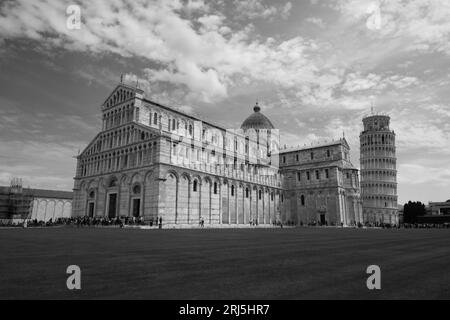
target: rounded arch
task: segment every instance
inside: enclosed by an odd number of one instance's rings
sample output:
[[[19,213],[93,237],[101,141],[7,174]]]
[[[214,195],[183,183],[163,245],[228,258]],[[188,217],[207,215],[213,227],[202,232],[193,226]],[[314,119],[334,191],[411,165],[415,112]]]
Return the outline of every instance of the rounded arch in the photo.
[[[150,181],[151,177],[152,179],[153,174],[153,170],[151,170],[147,171],[144,175],[144,179],[146,182]]]
[[[107,181],[107,186],[111,188],[112,187],[117,187],[119,184],[119,179],[114,175],[113,175],[109,177]]]
[[[130,178],[126,175],[128,174],[123,174],[120,178],[120,185],[124,185],[131,182],[132,181],[128,179]]]
[[[183,172],[181,175],[181,177],[187,179],[190,184],[192,178],[190,174],[186,172]]]
[[[143,178],[141,174],[138,172],[137,172],[133,174],[130,179],[130,184],[138,183],[142,183],[143,182]]]
[[[197,180],[200,185],[202,181],[202,180],[201,176],[197,174],[195,174],[191,176],[192,180],[192,181]]]
[[[80,190],[84,191],[86,188],[87,183],[84,181],[82,181],[79,187]]]
[[[173,170],[168,170],[165,175],[165,179],[169,179],[167,178],[171,175],[173,175],[177,181],[179,178],[179,173],[178,175],[177,171]]]
[[[94,189],[98,188],[98,181],[94,179],[92,180],[90,180],[87,185],[87,189]]]
[[[212,181],[211,177],[207,176],[204,176],[203,178],[203,182],[206,183],[211,184],[212,182]]]

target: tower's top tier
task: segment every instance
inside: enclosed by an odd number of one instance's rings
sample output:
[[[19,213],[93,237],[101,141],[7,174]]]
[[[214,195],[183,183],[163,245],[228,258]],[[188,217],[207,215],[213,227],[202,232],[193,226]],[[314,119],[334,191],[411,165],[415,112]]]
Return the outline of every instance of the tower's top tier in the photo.
[[[390,131],[389,127],[390,121],[390,117],[386,115],[371,115],[364,118],[363,119],[364,131]]]

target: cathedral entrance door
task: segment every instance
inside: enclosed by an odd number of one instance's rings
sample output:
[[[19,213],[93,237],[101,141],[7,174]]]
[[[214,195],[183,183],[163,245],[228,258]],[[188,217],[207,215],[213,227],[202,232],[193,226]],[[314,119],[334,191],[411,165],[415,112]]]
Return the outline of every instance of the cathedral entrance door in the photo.
[[[325,225],[326,223],[325,214],[321,214],[320,217],[320,221],[321,225]]]
[[[117,194],[115,193],[109,195],[108,210],[108,216],[111,220],[111,218],[115,218],[116,216],[117,198]]]
[[[133,209],[132,214],[133,212],[133,217],[139,217],[140,213],[140,199],[133,199]]]
[[[88,207],[88,215],[90,218],[94,217],[94,202],[89,202]]]

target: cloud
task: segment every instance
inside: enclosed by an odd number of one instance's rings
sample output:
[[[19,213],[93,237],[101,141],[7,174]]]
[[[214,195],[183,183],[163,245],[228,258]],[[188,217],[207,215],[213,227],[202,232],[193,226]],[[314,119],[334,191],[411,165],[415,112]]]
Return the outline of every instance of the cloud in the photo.
[[[347,77],[346,81],[343,86],[343,89],[349,92],[353,92],[358,91],[371,89],[376,87],[379,83],[381,81],[381,77],[378,75],[373,74],[369,74],[364,77],[360,75],[362,74],[356,73],[352,73],[347,76]]]
[[[241,18],[250,18],[248,19],[264,18],[265,19],[274,17],[280,15],[283,19],[287,19],[290,15],[290,11],[292,8],[292,3],[288,2],[281,6],[269,5],[265,4],[263,0],[234,0],[235,10]]]
[[[326,26],[325,22],[320,18],[314,17],[310,17],[305,20],[305,21],[313,24],[319,27],[320,28],[325,28]]]
[[[450,175],[450,168],[432,167],[428,165],[423,165],[411,163],[404,163],[399,166],[398,182],[402,184],[409,184],[416,185],[425,184],[432,185],[438,187],[443,187],[447,186]]]
[[[386,76],[382,76],[377,74],[371,73],[363,75],[359,72],[355,73],[351,73],[347,75],[346,80],[342,87],[342,89],[350,93],[358,91],[371,90],[369,89],[377,90],[381,90],[390,87],[394,89],[402,89],[419,83],[419,81],[416,77],[396,75]]]
[[[406,41],[404,42],[409,44],[403,48],[404,50],[423,51],[435,51],[450,54],[450,45],[449,41],[450,29],[450,3],[446,0],[410,0],[406,1],[400,0],[381,0],[377,1],[371,0],[333,0],[329,6],[341,12],[343,20],[357,28],[370,32],[371,36],[375,38]],[[381,26],[375,30],[371,30],[367,29],[366,24],[367,20],[372,17],[376,11],[372,8],[379,8]]]
[[[313,41],[297,37],[282,41],[269,38],[265,41],[255,39],[249,40],[250,27],[230,32],[232,28],[226,24],[224,16],[218,13],[202,13],[196,19],[198,26],[190,20],[183,17],[181,13],[189,3],[156,1],[150,3],[117,1],[80,1],[83,15],[83,24],[81,30],[70,30],[66,28],[65,16],[60,14],[66,9],[61,1],[51,0],[36,6],[24,0],[8,2],[1,7],[0,26],[0,34],[6,38],[30,38],[49,48],[57,48],[94,54],[103,53],[111,53],[126,57],[132,56],[146,59],[153,66],[143,70],[151,83],[167,82],[188,89],[190,96],[206,102],[216,101],[227,97],[231,85],[239,86],[239,79],[243,76],[256,81],[275,82],[282,86],[295,86],[304,82],[315,82],[317,68],[309,55],[320,50],[320,44]],[[239,1],[238,6],[249,6],[252,10],[239,10],[250,14],[266,16],[275,12],[287,15],[292,6],[289,2],[281,7],[267,6],[258,1]]]

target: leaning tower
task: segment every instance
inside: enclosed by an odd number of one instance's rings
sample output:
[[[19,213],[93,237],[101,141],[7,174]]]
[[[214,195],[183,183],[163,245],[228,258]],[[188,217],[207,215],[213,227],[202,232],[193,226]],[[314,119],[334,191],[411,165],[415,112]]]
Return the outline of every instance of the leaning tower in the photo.
[[[397,203],[397,181],[396,158],[395,135],[394,131],[389,128],[390,117],[386,115],[379,115],[373,114],[362,119],[364,128],[360,135],[360,155],[361,177],[361,196],[363,203],[363,217],[365,222],[374,223],[383,223],[398,224]]]

